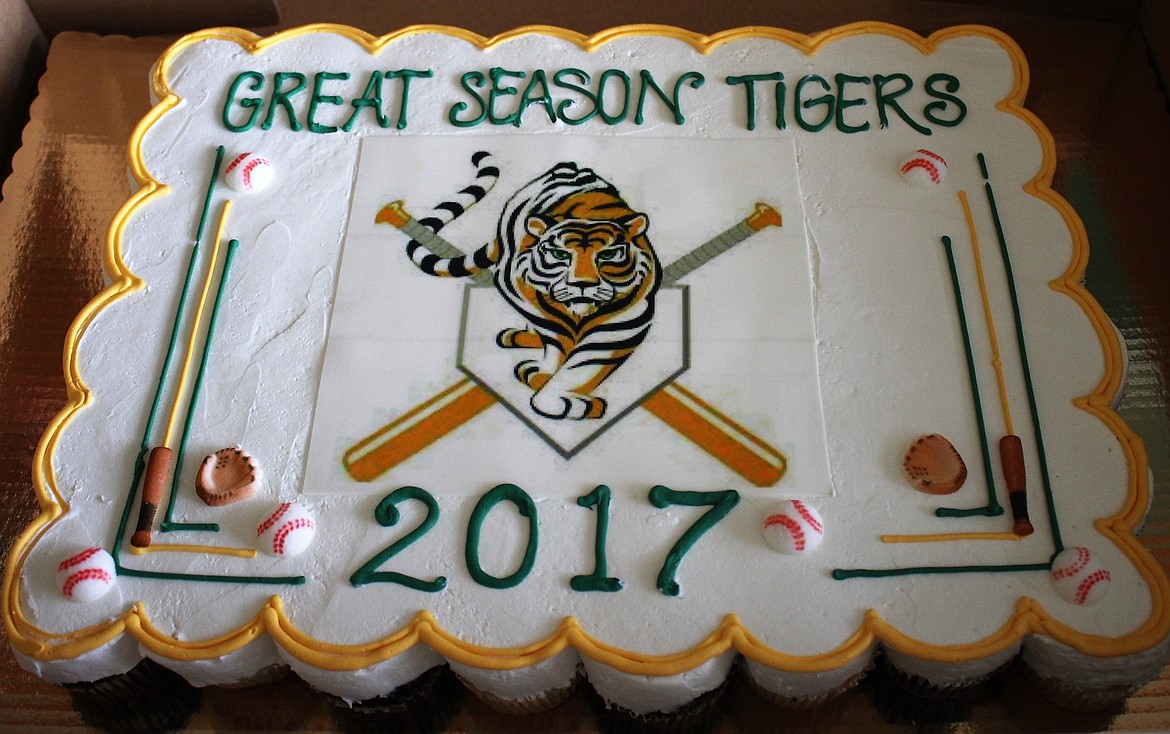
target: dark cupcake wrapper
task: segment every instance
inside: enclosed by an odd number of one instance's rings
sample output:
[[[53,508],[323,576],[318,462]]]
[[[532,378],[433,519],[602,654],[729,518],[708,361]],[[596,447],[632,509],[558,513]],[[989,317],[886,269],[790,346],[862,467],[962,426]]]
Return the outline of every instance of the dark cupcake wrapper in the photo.
[[[1141,686],[1123,685],[1101,688],[1089,688],[1079,687],[1059,679],[1043,676],[1025,663],[1021,665],[1025,680],[1047,700],[1060,707],[1074,711],[1090,713],[1103,711],[1120,705]]]
[[[927,726],[943,725],[968,720],[975,706],[988,696],[987,682],[997,674],[998,670],[979,679],[956,685],[936,685],[921,677],[899,670],[883,656],[865,681],[874,705],[887,721],[892,724]]]
[[[277,679],[246,686],[240,684],[227,687],[216,687],[206,690],[203,707],[235,729],[262,731],[291,731],[301,728],[304,722],[310,720],[327,706],[323,698],[296,676],[286,674]]]
[[[957,683],[945,684],[932,682],[926,678],[901,670],[886,656],[882,656],[878,665],[895,684],[908,693],[923,698],[941,700],[966,700],[980,696],[984,685],[1012,665],[1010,661],[986,674]]]
[[[348,732],[377,732],[394,731],[426,733],[443,731],[460,708],[463,687],[448,666],[444,665],[430,669],[414,680],[385,695],[352,703],[326,693],[327,699],[334,704],[334,716],[341,728]]]
[[[706,734],[717,728],[724,713],[725,693],[733,676],[729,674],[718,687],[701,695],[681,708],[668,712],[637,713],[605,701],[595,692],[591,695],[600,731],[609,734]]]
[[[86,722],[92,726],[121,734],[148,734],[177,730],[183,728],[199,704],[202,692],[188,683],[179,675],[146,658],[126,673],[89,682],[66,684],[74,706]]]

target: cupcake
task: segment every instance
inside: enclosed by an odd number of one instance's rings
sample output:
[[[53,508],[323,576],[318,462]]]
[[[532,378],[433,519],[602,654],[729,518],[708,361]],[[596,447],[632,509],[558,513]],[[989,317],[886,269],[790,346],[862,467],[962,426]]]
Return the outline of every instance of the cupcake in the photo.
[[[449,668],[444,665],[432,668],[416,679],[383,696],[351,703],[332,695],[326,696],[334,705],[333,713],[341,729],[348,732],[381,732],[390,731],[433,732],[443,731],[460,708],[463,687]]]
[[[183,728],[200,703],[201,691],[188,683],[180,676],[149,659],[144,659],[125,674],[111,676],[90,682],[66,684],[74,707],[88,724],[105,730],[122,734],[146,734]]]

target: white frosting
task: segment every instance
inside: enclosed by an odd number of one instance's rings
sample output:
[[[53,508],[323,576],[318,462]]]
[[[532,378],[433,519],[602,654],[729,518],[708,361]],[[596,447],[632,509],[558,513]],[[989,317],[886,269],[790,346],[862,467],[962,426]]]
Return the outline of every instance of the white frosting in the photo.
[[[979,682],[1006,666],[1019,651],[1019,644],[1014,644],[993,655],[973,660],[961,662],[928,660],[904,654],[890,647],[883,648],[886,659],[897,669],[907,674],[921,678],[938,687],[959,686],[968,685]]]
[[[729,652],[705,662],[684,673],[664,676],[639,676],[622,673],[609,666],[586,658],[582,660],[589,683],[607,702],[639,715],[679,709],[704,694],[716,688],[725,681],[735,660],[734,654]]]
[[[876,645],[852,660],[832,670],[821,672],[798,673],[778,670],[749,659],[745,659],[747,673],[755,685],[764,690],[777,696],[795,701],[820,699],[839,692],[853,683],[872,666]]]
[[[1161,582],[1093,524],[1123,511],[1145,466],[1104,421],[1072,403],[1096,388],[1117,345],[1075,299],[1048,286],[1071,265],[1075,239],[1056,206],[1023,190],[1045,163],[1039,134],[1022,118],[997,107],[1018,81],[1012,48],[988,35],[956,35],[927,55],[894,35],[853,35],[808,54],[774,39],[736,39],[701,54],[675,37],[618,38],[588,53],[568,41],[529,34],[481,51],[465,40],[436,33],[406,34],[372,55],[351,39],[322,31],[279,41],[253,57],[232,40],[201,40],[167,56],[163,71],[179,105],[157,117],[140,142],[146,169],[169,189],[138,206],[122,230],[118,255],[146,286],[100,311],[80,339],[77,366],[93,402],[74,414],[54,445],[51,483],[70,507],[16,564],[23,619],[51,634],[107,624],[139,601],[158,634],[193,643],[222,637],[253,621],[277,594],[289,624],[314,644],[368,646],[396,635],[426,609],[460,652],[417,642],[404,653],[357,670],[325,670],[303,651],[266,638],[196,664],[152,656],[200,684],[236,682],[281,659],[315,687],[352,701],[382,695],[447,659],[477,688],[504,699],[521,700],[567,684],[579,653],[571,648],[519,670],[497,671],[476,651],[539,647],[571,616],[594,642],[636,661],[699,647],[732,613],[760,646],[793,659],[822,659],[850,643],[870,612],[925,651],[972,651],[896,658],[899,668],[946,684],[991,671],[1015,654],[1021,637],[996,643],[1026,597],[1074,635],[1132,640],[1150,622],[1162,629]],[[648,217],[664,265],[750,214],[755,195],[779,208],[785,220],[684,278],[689,315],[680,288],[663,288],[651,338],[604,387],[612,405],[606,431],[582,445],[589,428],[525,416],[527,389],[509,376],[515,354],[491,346],[490,322],[510,313],[492,289],[473,289],[467,340],[459,342],[464,284],[425,277],[405,258],[405,235],[372,221],[379,207],[399,197],[416,217],[473,180],[470,153],[491,150],[501,170],[496,191],[442,234],[468,250],[488,239],[507,196],[563,156],[596,168]],[[299,498],[319,530],[311,550],[295,559],[159,552],[119,557],[126,568],[166,573],[305,577],[304,585],[167,581],[123,576],[116,592],[84,607],[64,601],[51,582],[56,565],[76,543],[110,544],[121,516],[218,145],[271,157],[277,175],[268,189],[235,201],[223,237],[239,241],[187,450],[193,458],[237,442],[259,460],[267,478],[257,498],[219,509],[192,500],[196,457],[183,463],[176,521],[220,523],[219,533],[155,533],[155,541],[250,549],[265,508]],[[447,108],[462,99],[461,72],[552,69],[649,69],[665,91],[684,70],[702,71],[705,86],[681,90],[686,123],[678,125],[651,94],[644,124],[550,124],[540,104],[527,108],[522,126],[451,126]],[[282,112],[270,130],[226,131],[221,112],[229,84],[244,70],[274,72],[303,71],[310,87],[296,102],[302,124],[316,71],[350,71],[322,93],[359,96],[371,70],[434,69],[433,78],[413,80],[408,128],[382,130],[368,113],[348,133],[291,132]],[[1015,429],[1023,441],[1034,535],[1026,539],[886,544],[883,535],[1007,532],[1011,517],[938,518],[935,508],[981,506],[988,486],[942,237],[953,239],[1000,502],[1008,503],[993,445],[1005,430],[960,191],[966,192],[982,252]],[[1063,602],[1042,570],[835,580],[833,569],[1045,564],[1054,547],[1008,290],[977,154],[983,152],[1011,256],[1063,544],[1090,547],[1113,572],[1111,594],[1090,609]],[[866,132],[804,131],[792,119],[791,96],[800,77],[898,73],[916,82],[898,103],[921,123],[926,78],[939,71],[959,76],[966,117],[926,138],[890,110],[888,128],[879,128],[872,83],[848,87],[869,102],[843,111],[848,124],[872,123]],[[465,368],[486,379],[515,412],[492,406],[373,483],[356,483],[340,470],[343,453],[363,437],[464,378],[455,356],[466,351]],[[786,456],[788,473],[774,486],[757,487],[706,454],[624,392],[626,374],[652,386],[675,380]],[[498,483],[517,483],[535,500],[539,538],[534,569],[515,589],[491,589],[474,581],[463,558],[468,522],[480,497]],[[673,709],[720,684],[736,656],[717,646],[682,673],[644,675],[651,667],[611,666],[590,657],[588,644],[579,656],[592,684],[608,701],[639,713]],[[430,491],[440,512],[436,526],[379,569],[448,582],[437,594],[385,583],[353,587],[350,574],[423,520],[423,503],[405,500],[397,526],[381,527],[373,518],[380,499],[407,483]],[[738,490],[739,504],[700,538],[678,567],[679,597],[660,593],[655,582],[670,548],[708,507],[655,508],[646,497],[655,483],[680,491]],[[909,489],[898,470],[909,440],[933,431],[946,435],[966,459],[970,475],[961,492],[940,499]],[[1162,647],[1101,659],[1058,645],[1034,625],[1023,646],[1031,664],[1044,675],[1114,669],[1111,679],[1135,682],[1157,673]],[[760,517],[777,499],[811,496],[830,534],[815,554],[780,557],[761,538]],[[779,696],[819,697],[863,671],[871,653],[858,652],[833,670],[750,662],[752,679]],[[490,511],[478,549],[485,572],[504,577],[519,567],[530,525],[507,501]],[[122,672],[131,665],[125,635],[73,659],[19,659],[48,681],[86,680]],[[625,582],[621,592],[574,592],[568,579],[591,571],[597,514],[575,501],[603,482],[611,487],[607,572]],[[771,81],[757,86],[757,130],[747,130],[744,87],[724,83],[726,76],[784,71],[789,94],[787,128],[776,129]],[[901,181],[897,162],[926,143],[949,162],[945,181],[922,190]],[[227,189],[214,197],[182,333],[190,327]],[[160,444],[178,380],[176,359],[150,443]],[[318,119],[339,126],[350,111],[324,103]],[[400,82],[386,82],[386,108],[395,119]]]

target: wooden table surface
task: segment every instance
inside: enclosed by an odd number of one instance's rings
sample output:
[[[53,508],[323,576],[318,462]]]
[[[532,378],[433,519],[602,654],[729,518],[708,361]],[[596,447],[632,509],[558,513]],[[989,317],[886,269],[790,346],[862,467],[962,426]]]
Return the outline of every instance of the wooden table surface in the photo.
[[[149,108],[147,72],[167,41],[67,34],[55,38],[38,99],[0,203],[0,497],[0,550],[6,555],[13,539],[38,512],[29,477],[33,453],[44,428],[66,401],[60,358],[66,332],[74,316],[102,286],[101,255],[108,223],[130,193],[123,152],[132,127]],[[892,2],[880,4],[864,17],[898,22],[924,35],[948,25],[970,22],[992,23],[1016,38],[1029,58],[1033,78],[1027,105],[1054,131],[1059,159],[1054,187],[1078,209],[1093,248],[1086,283],[1126,338],[1131,358],[1128,389],[1120,412],[1145,441],[1155,477],[1170,478],[1170,423],[1166,387],[1170,377],[1170,270],[1164,215],[1170,210],[1170,121],[1165,97],[1157,87],[1142,37],[1126,24],[1091,20],[1058,20],[993,8]],[[1170,730],[1170,670],[1133,696],[1124,707],[1099,715],[1072,714],[1041,701],[1012,669],[960,713],[965,721],[940,728],[959,732]],[[338,727],[328,703],[294,678],[262,689],[207,690],[186,731],[230,731],[261,728],[287,729],[291,711],[298,731],[333,731]],[[909,731],[921,728],[883,710],[880,681],[864,684],[821,710],[791,713],[763,704],[737,683],[731,687],[720,731]],[[88,731],[65,692],[20,670],[5,643],[0,651],[0,731]],[[450,731],[596,732],[591,696],[581,690],[565,704],[546,714],[520,718],[495,713],[467,695]],[[290,2],[284,25],[314,20],[350,21],[376,33],[414,22],[454,22],[486,35],[541,19],[515,12],[509,17],[431,15],[414,7],[368,24],[337,9],[332,16],[308,15],[302,3]],[[1143,539],[1164,567],[1170,567],[1170,493],[1156,494]],[[860,17],[796,12],[795,21],[765,7],[750,21],[810,32]],[[625,19],[664,22],[709,32],[750,22],[732,13],[721,26],[656,3],[658,16]],[[562,9],[544,20],[589,33],[621,21]]]

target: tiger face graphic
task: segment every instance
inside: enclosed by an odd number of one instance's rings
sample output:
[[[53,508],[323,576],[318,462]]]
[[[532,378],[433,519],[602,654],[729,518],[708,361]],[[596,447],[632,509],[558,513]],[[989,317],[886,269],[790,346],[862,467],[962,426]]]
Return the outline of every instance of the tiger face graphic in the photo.
[[[525,261],[519,269],[528,285],[552,297],[552,303],[579,318],[586,316],[607,304],[621,299],[644,282],[649,263],[650,246],[635,243],[648,228],[646,215],[634,214],[623,220],[614,221],[574,218],[558,221],[545,216],[533,216],[528,220],[527,231],[535,240],[533,245],[519,254]]]
[[[512,194],[502,209],[495,238],[466,256],[436,233],[485,196],[500,175],[485,152],[471,157],[478,170],[475,182],[435,208],[435,215],[413,223],[414,227],[399,225],[413,237],[405,251],[418,268],[429,275],[474,278],[491,269],[496,289],[524,320],[523,327],[503,329],[495,338],[501,348],[534,351],[515,365],[515,377],[533,391],[529,404],[537,414],[551,419],[599,419],[606,413],[606,400],[593,394],[634,352],[648,334],[654,315],[654,297],[661,280],[661,266],[648,238],[649,217],[629,207],[616,188],[591,170],[570,162],[560,162]]]

